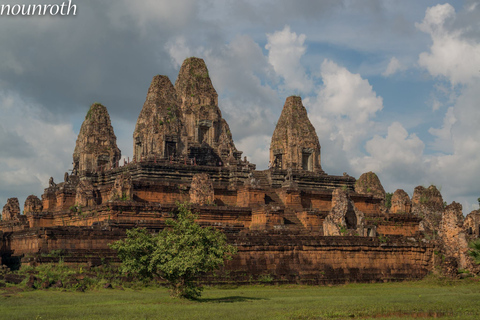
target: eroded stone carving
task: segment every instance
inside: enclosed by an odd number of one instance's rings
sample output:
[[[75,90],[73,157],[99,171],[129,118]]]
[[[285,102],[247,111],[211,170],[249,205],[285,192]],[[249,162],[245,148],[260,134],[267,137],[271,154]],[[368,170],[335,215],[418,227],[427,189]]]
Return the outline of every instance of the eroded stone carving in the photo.
[[[78,206],[84,207],[88,207],[96,205],[96,199],[94,187],[91,181],[89,180],[81,180],[78,184],[76,189],[76,193],[75,204]]]
[[[133,186],[131,176],[129,173],[123,173],[118,175],[115,181],[112,189],[110,192],[109,198],[113,201],[118,200],[124,200],[124,201],[133,199]]]
[[[462,269],[466,269],[469,262],[467,257],[468,245],[465,234],[463,231],[463,221],[464,219],[462,211],[462,205],[458,203],[454,202],[446,207],[443,213],[439,231],[440,237],[443,243],[445,257],[454,257],[457,261],[458,268]]]
[[[366,173],[362,174],[355,184],[355,192],[362,194],[369,194],[380,199],[385,199],[385,191],[378,177],[375,173],[370,171]]]
[[[192,179],[190,190],[190,202],[194,204],[201,205],[208,205],[214,203],[214,190],[212,182],[208,175],[204,173],[200,174],[195,174]]]
[[[440,223],[444,209],[443,199],[441,193],[434,185],[427,188],[418,185],[414,190],[412,201],[412,213],[422,218],[422,222],[420,224],[420,230],[429,233],[435,233],[439,230]]]
[[[324,236],[358,235],[363,236],[364,234],[365,217],[364,213],[357,209],[349,197],[347,191],[337,187],[332,194],[332,208],[325,220],[323,226]]]
[[[43,204],[41,200],[36,196],[35,195],[31,195],[27,197],[27,198],[24,205],[24,213],[27,215],[31,215],[39,213],[43,210]]]
[[[407,213],[407,214],[411,213],[412,205],[412,203],[409,196],[405,191],[401,189],[397,189],[394,193],[391,199],[391,205],[390,212],[393,213]]]
[[[475,210],[473,211],[467,215],[464,221],[464,231],[468,238],[478,238],[480,235],[480,210]]]
[[[5,221],[17,220],[20,215],[20,208],[18,198],[9,198],[3,208],[2,213],[2,220]]]

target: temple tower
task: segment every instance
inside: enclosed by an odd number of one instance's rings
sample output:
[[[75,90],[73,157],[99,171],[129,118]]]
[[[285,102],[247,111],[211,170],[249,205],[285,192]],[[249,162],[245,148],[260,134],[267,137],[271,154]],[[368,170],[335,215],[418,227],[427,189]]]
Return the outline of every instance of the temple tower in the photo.
[[[183,145],[181,139],[182,124],[180,108],[175,89],[167,76],[156,75],[153,79],[147,94],[146,100],[138,118],[133,136],[134,144],[134,158],[138,161],[147,158],[166,159],[177,156],[183,153]]]
[[[206,65],[203,59],[192,57],[185,60],[182,65],[177,79],[175,85],[176,92],[180,102],[180,106],[187,137],[186,142],[188,146],[189,155],[201,158],[204,157],[217,157],[218,160],[224,161],[240,160],[242,152],[237,151],[227,122],[223,119],[218,104],[218,95],[212,84]],[[211,151],[209,156],[208,148]]]
[[[272,137],[270,148],[270,162],[273,167],[279,169],[287,169],[302,170],[316,172],[322,172],[320,157],[320,144],[315,129],[309,119],[305,108],[300,97],[296,96],[292,96],[287,98],[283,109]]]
[[[121,152],[116,143],[116,138],[107,109],[102,105],[98,103],[94,103],[90,108],[81,127],[77,140],[73,156],[73,163],[74,165],[73,174],[81,174],[101,169],[107,169],[116,166],[121,156]]]

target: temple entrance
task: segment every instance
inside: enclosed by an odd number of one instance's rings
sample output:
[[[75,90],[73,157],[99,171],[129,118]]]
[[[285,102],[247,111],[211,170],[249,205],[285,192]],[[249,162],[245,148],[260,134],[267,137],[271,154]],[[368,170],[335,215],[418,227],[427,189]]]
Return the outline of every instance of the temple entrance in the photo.
[[[176,144],[175,142],[167,141],[165,143],[165,154],[166,158],[171,158],[171,157],[175,158],[176,156]]]
[[[208,144],[208,139],[209,127],[202,126],[198,128],[198,142],[202,144],[204,142]]]
[[[282,154],[278,154],[276,155],[275,156],[275,157],[273,165],[274,168],[282,169],[283,165],[283,156]]]
[[[302,156],[302,169],[305,170],[309,171],[313,171],[313,154],[309,153],[303,153]]]
[[[110,159],[109,155],[103,154],[101,155],[99,155],[97,159],[97,163],[96,164],[97,168],[108,169],[109,169],[109,165],[111,165],[110,163]]]
[[[357,218],[355,212],[350,203],[349,204],[348,209],[346,214],[345,215],[345,220],[347,229],[356,229],[357,227]]]

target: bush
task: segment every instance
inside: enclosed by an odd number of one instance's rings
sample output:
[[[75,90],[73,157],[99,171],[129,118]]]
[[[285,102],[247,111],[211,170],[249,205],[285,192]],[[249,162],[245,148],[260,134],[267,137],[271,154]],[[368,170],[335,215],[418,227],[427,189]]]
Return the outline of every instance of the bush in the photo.
[[[111,247],[117,251],[119,257],[122,261],[122,272],[127,273],[134,273],[146,278],[159,277],[167,282],[172,296],[193,299],[200,297],[202,288],[195,282],[201,274],[215,270],[224,264],[225,259],[231,259],[236,252],[236,248],[227,244],[225,234],[213,228],[203,228],[195,221],[197,216],[191,212],[186,204],[180,204],[178,208],[177,218],[167,220],[167,228],[154,236],[144,229],[136,229],[128,230],[126,239],[115,242]]]
[[[469,243],[469,247],[472,249],[467,253],[473,258],[475,263],[478,264],[480,264],[480,239],[478,239]]]

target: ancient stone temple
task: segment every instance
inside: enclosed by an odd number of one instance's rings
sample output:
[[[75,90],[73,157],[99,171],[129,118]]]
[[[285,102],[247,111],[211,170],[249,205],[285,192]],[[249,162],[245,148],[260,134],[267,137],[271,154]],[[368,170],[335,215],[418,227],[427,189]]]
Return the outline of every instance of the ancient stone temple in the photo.
[[[106,108],[102,105],[98,103],[94,103],[90,108],[81,127],[77,140],[73,156],[73,164],[74,162],[73,172],[77,173],[92,172],[98,168],[109,169],[117,166],[121,156],[121,152],[116,143],[116,137]]]
[[[272,137],[270,148],[270,165],[279,169],[293,169],[320,172],[322,171],[320,157],[320,144],[315,129],[309,119],[305,108],[300,97],[296,96],[292,96],[287,98],[281,114]]]
[[[478,237],[480,217],[472,213],[464,226],[458,206],[452,204],[445,212],[440,192],[433,188],[416,188],[413,200],[404,192],[396,191],[392,208],[385,208],[385,192],[377,175],[372,172],[362,175],[358,181],[349,175],[329,175],[322,170],[320,158],[320,144],[300,97],[288,97],[272,137],[270,151],[271,167],[267,170],[256,170],[256,165],[247,161],[235,147],[227,122],[222,118],[217,96],[204,61],[197,58],[189,58],[183,63],[174,86],[166,76],[154,77],[139,115],[133,136],[134,156],[132,162],[118,163],[120,154],[106,108],[99,104],[92,105],[81,128],[75,147],[73,173],[64,175],[64,181],[57,183],[51,178],[40,199],[32,195],[25,202],[25,214],[21,214],[18,200],[12,199],[5,205],[0,223],[0,262],[9,265],[53,262],[46,254],[55,250],[63,250],[65,263],[89,263],[94,259],[116,264],[119,260],[109,244],[124,237],[128,228],[140,227],[155,232],[162,230],[177,208],[177,203],[189,202],[199,224],[221,229],[239,252],[218,274],[205,276],[212,282],[227,280],[250,281],[269,274],[279,283],[341,283],[355,281],[382,281],[421,278],[434,268],[436,261],[434,252],[440,250],[458,265],[470,267],[463,240]],[[463,250],[454,249],[460,243]]]

